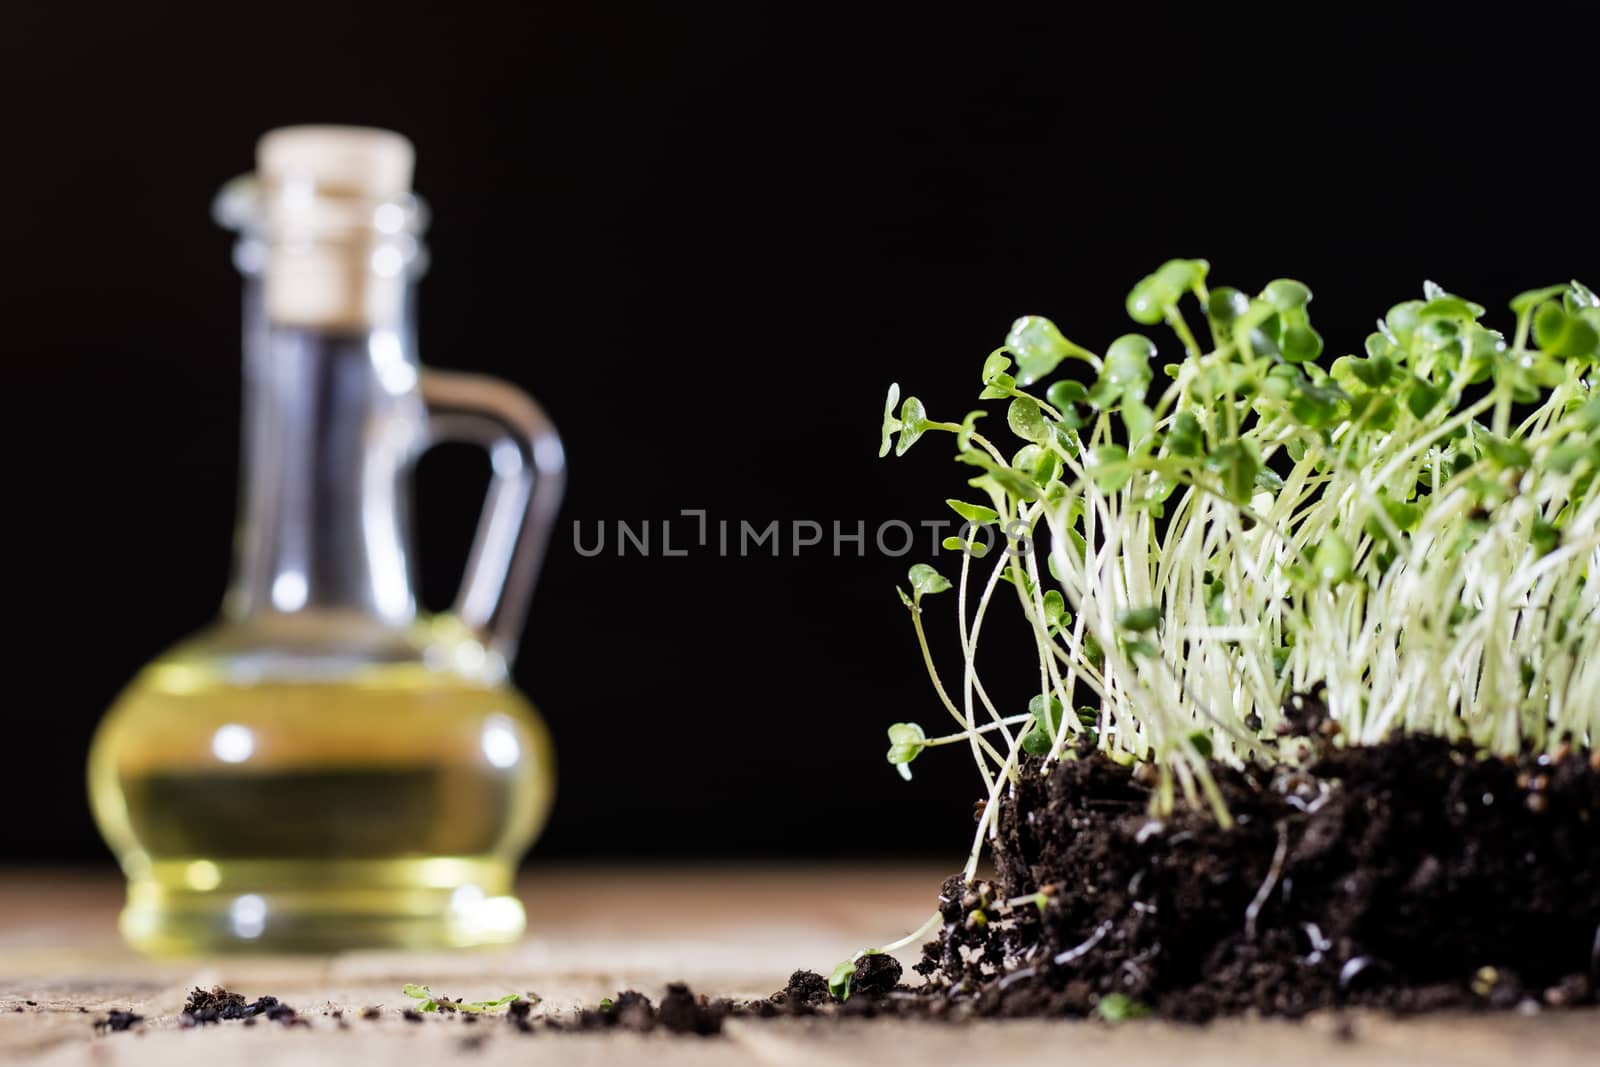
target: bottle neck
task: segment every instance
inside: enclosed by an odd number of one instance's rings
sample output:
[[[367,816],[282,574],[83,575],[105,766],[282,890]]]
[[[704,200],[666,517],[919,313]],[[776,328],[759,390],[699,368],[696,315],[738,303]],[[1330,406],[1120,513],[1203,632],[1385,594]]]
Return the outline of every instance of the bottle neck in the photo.
[[[236,542],[235,572],[225,611],[235,620],[306,613],[353,615],[394,627],[410,622],[416,613],[410,566],[410,472],[425,431],[425,414],[419,394],[415,337],[409,313],[397,314],[386,327],[289,325],[269,317],[260,278],[247,276],[245,300],[243,454],[240,521]]]

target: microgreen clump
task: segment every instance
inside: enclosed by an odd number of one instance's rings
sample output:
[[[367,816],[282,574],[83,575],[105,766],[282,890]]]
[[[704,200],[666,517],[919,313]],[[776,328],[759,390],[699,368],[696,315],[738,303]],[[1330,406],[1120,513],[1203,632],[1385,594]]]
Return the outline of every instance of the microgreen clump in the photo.
[[[1291,697],[1316,695],[1346,744],[1373,743],[1401,732],[1423,732],[1468,741],[1493,754],[1592,742],[1600,732],[1600,532],[1600,381],[1600,299],[1578,281],[1518,295],[1509,336],[1485,324],[1485,308],[1428,282],[1421,298],[1390,307],[1358,353],[1329,359],[1309,316],[1310,288],[1284,278],[1253,294],[1209,284],[1205,260],[1172,260],[1138,283],[1126,299],[1132,320],[1171,332],[1170,352],[1142,332],[1121,335],[1099,352],[1069,340],[1048,318],[1024,316],[981,365],[979,400],[1006,403],[1001,435],[979,432],[983,409],[943,422],[890,387],[880,453],[902,455],[922,439],[947,432],[979,500],[948,500],[964,525],[945,547],[960,554],[952,577],[925,563],[911,568],[905,603],[937,698],[956,730],[936,737],[914,722],[890,726],[888,759],[904,777],[923,749],[965,743],[989,793],[966,874],[971,880],[1004,783],[1015,778],[1022,753],[1054,761],[1092,750],[1155,768],[1154,813],[1169,812],[1179,795],[1229,821],[1207,762],[1273,764],[1299,756],[1285,708]],[[979,638],[991,607],[1012,599],[1029,625],[1038,667],[1031,703],[1008,712],[985,685],[978,668]],[[953,590],[963,665],[949,687],[928,648],[923,600]]]

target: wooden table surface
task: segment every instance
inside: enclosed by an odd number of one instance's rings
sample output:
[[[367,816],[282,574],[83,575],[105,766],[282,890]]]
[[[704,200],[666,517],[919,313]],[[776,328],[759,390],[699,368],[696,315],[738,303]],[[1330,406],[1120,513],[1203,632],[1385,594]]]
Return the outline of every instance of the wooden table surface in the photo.
[[[473,1000],[533,989],[558,1012],[634,987],[655,998],[667,982],[681,979],[707,994],[754,998],[778,990],[795,967],[825,970],[856,949],[897,936],[928,914],[944,870],[935,868],[704,867],[533,869],[519,886],[530,917],[530,935],[514,949],[431,955],[358,952],[338,956],[147,961],[123,948],[113,928],[122,888],[112,875],[73,871],[0,874],[0,1063],[154,1065],[414,1063],[672,1065],[1021,1063],[1234,1065],[1303,1063],[1556,1065],[1600,1063],[1600,1011],[1394,1020],[1369,1014],[1356,1018],[1354,1040],[1342,1036],[1331,1017],[1297,1023],[1232,1020],[1201,1029],[1156,1023],[1016,1022],[960,1026],[892,1022],[732,1021],[721,1039],[661,1034],[520,1034],[494,1023],[469,1027],[447,1016],[431,1016],[421,1025],[403,1021],[401,984],[412,981]],[[271,992],[310,1018],[309,1028],[230,1024],[183,1031],[176,1021],[188,988],[221,984],[252,997]],[[149,1018],[138,1031],[95,1035],[90,1021],[110,1008],[133,1009]],[[377,1022],[354,1017],[370,1004],[384,1007]],[[348,1029],[321,1013],[344,1008]],[[466,1034],[487,1035],[474,1049],[462,1044]]]

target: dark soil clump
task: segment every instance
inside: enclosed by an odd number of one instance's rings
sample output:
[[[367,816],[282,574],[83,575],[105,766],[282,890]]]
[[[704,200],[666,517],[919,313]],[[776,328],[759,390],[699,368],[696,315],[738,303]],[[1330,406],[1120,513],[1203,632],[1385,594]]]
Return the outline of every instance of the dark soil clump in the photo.
[[[903,970],[901,964],[893,956],[880,953],[868,953],[856,961],[856,970],[851,983],[852,996],[862,996],[873,999],[884,997],[899,985]]]
[[[727,1001],[709,1001],[704,995],[696,996],[684,983],[669,985],[656,1014],[657,1022],[671,1033],[709,1035],[721,1032],[723,1020],[729,1012]],[[646,1006],[649,1001],[641,996]]]
[[[126,1031],[144,1020],[144,1016],[140,1015],[129,1010],[110,1010],[106,1016],[96,1019],[92,1025],[96,1032],[121,1032]]]
[[[189,995],[178,1022],[185,1028],[241,1019],[251,1026],[258,1016],[287,1025],[310,1025],[307,1021],[299,1018],[296,1010],[282,1003],[275,996],[265,995],[254,1001],[247,1001],[243,995],[217,986],[208,991],[197,987]]]
[[[1106,1014],[1105,997],[1129,998],[1167,1018],[1196,1021],[1245,1012],[1294,1017],[1322,1008],[1364,1004],[1402,1012],[1450,1008],[1562,1007],[1593,1002],[1600,956],[1600,772],[1580,755],[1495,760],[1435,738],[1407,737],[1368,747],[1336,749],[1324,744],[1308,766],[1245,774],[1217,767],[1216,778],[1235,824],[1223,829],[1210,813],[1182,810],[1163,823],[1149,818],[1149,788],[1123,767],[1097,754],[1043,768],[1033,760],[1000,803],[996,883],[947,881],[940,897],[945,928],[917,969],[933,980],[921,998],[966,1002],[979,1016]]]
[[[579,1031],[617,1028],[643,1033],[658,1029],[677,1034],[707,1036],[720,1034],[724,1019],[735,1014],[757,1014],[751,1007],[726,999],[712,999],[694,994],[686,984],[669,984],[658,1006],[649,997],[632,990],[622,992],[596,1009],[579,1010],[571,1019],[547,1018],[544,1023],[549,1029]],[[525,1014],[519,1021],[518,1029],[529,1030]]]
[[[797,970],[791,976],[785,989],[781,995],[785,1003],[793,1005],[813,1006],[829,1001],[830,995],[827,980],[820,974],[807,970]]]

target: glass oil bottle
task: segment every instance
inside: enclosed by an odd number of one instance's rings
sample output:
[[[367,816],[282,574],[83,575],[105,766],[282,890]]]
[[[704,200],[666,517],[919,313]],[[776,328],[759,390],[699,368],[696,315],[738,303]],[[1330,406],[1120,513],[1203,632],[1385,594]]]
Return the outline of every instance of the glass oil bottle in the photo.
[[[238,233],[234,259],[245,282],[243,472],[234,574],[219,621],[149,664],[130,684],[99,726],[88,763],[92,809],[129,882],[120,929],[136,948],[159,955],[236,950],[323,951],[356,947],[459,947],[515,940],[525,923],[511,884],[517,863],[542,826],[554,793],[552,753],[542,720],[510,684],[508,668],[563,485],[562,444],[540,408],[518,389],[494,379],[422,368],[417,360],[413,295],[423,267],[425,208],[410,191],[413,149],[399,134],[362,128],[297,127],[270,132],[258,146],[257,173],[229,184],[216,200],[218,219]],[[493,462],[490,492],[455,608],[431,618],[418,610],[411,577],[410,482],[414,461],[429,445],[446,440],[481,444]]]

